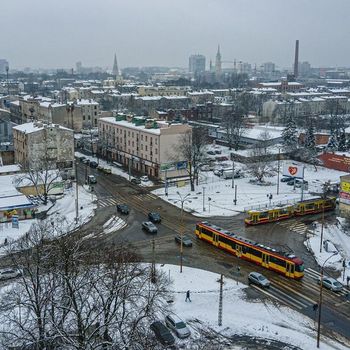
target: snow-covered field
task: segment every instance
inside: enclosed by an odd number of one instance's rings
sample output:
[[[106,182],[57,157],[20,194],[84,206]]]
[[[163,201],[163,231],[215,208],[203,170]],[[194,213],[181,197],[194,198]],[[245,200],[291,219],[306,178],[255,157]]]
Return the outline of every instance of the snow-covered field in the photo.
[[[153,193],[172,204],[181,207],[180,195],[183,198],[187,196],[184,206],[184,210],[193,212],[195,216],[208,217],[218,215],[231,216],[251,208],[266,207],[270,205],[268,196],[272,194],[271,205],[296,201],[301,199],[301,189],[290,186],[283,182],[279,182],[279,195],[277,195],[277,176],[265,179],[272,184],[262,186],[251,183],[251,177],[247,177],[234,179],[234,185],[237,185],[237,204],[235,205],[233,201],[235,197],[235,191],[232,187],[232,179],[224,179],[215,175],[210,171],[200,173],[200,184],[196,187],[195,192],[191,192],[189,184],[182,187],[168,187],[168,196],[165,196],[165,189],[156,189]],[[343,175],[346,173],[321,167],[317,167],[317,172],[314,166],[305,165],[305,178],[308,182],[308,190],[304,190],[304,199],[314,196],[309,193],[322,192],[322,184],[326,181],[334,182],[339,180],[339,176]],[[240,163],[235,162],[235,169],[244,169],[244,165]],[[280,176],[280,180],[282,177],[283,164],[291,161],[281,161],[280,167],[281,171]],[[232,167],[232,163],[226,162]]]
[[[179,273],[179,267],[172,265],[163,265],[158,267],[173,281],[173,288],[174,296],[173,311],[191,326],[199,324],[195,320],[200,320],[204,328],[211,328],[229,337],[239,334],[251,336],[256,338],[269,339],[287,343],[302,349],[316,349],[316,329],[314,321],[283,305],[277,305],[268,301],[264,303],[247,300],[243,289],[247,286],[227,278],[224,281],[223,304],[223,314],[222,327],[218,326],[219,286],[219,275],[206,271],[184,267],[183,273]],[[349,349],[339,344],[327,338],[321,337],[321,349]],[[185,302],[187,289],[191,294],[191,302]],[[193,338],[197,332],[192,328]],[[239,347],[226,348],[229,349],[239,349]],[[186,343],[186,340],[178,342]]]

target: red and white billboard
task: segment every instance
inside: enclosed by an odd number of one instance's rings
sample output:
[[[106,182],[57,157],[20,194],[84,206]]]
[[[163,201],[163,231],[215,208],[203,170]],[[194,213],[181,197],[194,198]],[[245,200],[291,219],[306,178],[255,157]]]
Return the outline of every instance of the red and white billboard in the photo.
[[[297,178],[304,178],[304,166],[300,165],[290,164],[285,164],[283,170],[283,175],[285,176]]]

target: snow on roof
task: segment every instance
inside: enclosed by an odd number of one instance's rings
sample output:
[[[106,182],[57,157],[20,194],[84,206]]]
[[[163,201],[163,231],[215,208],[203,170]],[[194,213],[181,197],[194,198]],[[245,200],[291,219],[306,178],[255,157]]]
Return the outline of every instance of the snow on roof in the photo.
[[[76,102],[77,105],[98,105],[99,103],[91,99],[78,99]]]
[[[104,121],[109,123],[126,127],[132,129],[138,130],[142,130],[146,132],[159,135],[161,132],[160,128],[156,129],[147,129],[146,130],[145,125],[139,125],[137,126],[134,124],[125,120],[120,121],[116,121],[115,117],[102,117],[104,118],[100,118],[99,121]],[[161,122],[157,121],[157,125],[158,124]]]
[[[0,175],[4,173],[17,172],[18,172],[22,169],[21,168],[18,164],[10,164],[12,165],[8,165],[0,166]]]
[[[55,103],[44,101],[45,102],[40,102],[40,107],[49,108],[49,107],[53,108],[62,107],[66,106],[64,104],[56,103]]]
[[[199,91],[187,92],[187,95],[192,96],[208,95],[212,95],[215,94],[211,91],[206,90],[204,91]]]
[[[14,105],[19,106],[20,104],[19,100],[15,100],[17,101],[11,101],[10,104]]]
[[[52,128],[56,127],[62,130],[72,130],[68,128],[66,128],[58,124],[48,124],[33,122],[29,122],[31,123],[26,123],[19,125],[13,127],[13,129],[17,130],[24,133],[31,133],[39,131],[45,128],[46,127],[52,127]]]

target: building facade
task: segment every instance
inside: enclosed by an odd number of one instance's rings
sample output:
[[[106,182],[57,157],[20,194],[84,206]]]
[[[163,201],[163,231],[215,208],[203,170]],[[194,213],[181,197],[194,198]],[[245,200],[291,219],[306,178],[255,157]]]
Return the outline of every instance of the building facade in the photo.
[[[196,54],[195,55],[191,55],[189,58],[189,73],[191,73],[195,75],[201,73],[205,71],[206,65],[206,59],[204,55]]]
[[[182,161],[173,161],[180,156],[175,153],[182,136],[187,133],[192,132],[192,128],[186,124],[173,124],[163,121],[157,121],[153,119],[148,119],[144,117],[138,117],[122,115],[116,117],[108,117],[99,119],[99,132],[100,148],[103,155],[112,161],[116,161],[140,173],[156,178],[174,177],[186,175],[186,167]]]
[[[15,160],[16,164],[20,164],[23,169],[48,169],[73,170],[74,158],[74,139],[73,130],[61,126],[57,124],[44,124],[40,122],[33,122],[23,124],[13,127],[13,133]]]

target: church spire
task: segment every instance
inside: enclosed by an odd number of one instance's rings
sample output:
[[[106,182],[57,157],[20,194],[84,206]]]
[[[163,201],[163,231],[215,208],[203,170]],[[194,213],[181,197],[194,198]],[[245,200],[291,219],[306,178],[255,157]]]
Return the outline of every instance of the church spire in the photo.
[[[215,65],[215,72],[217,79],[220,79],[222,71],[221,52],[220,54],[220,45],[218,45],[218,48],[216,56]]]
[[[114,62],[112,72],[113,75],[117,77],[119,76],[119,71],[118,66],[116,53],[115,52],[114,58]]]

